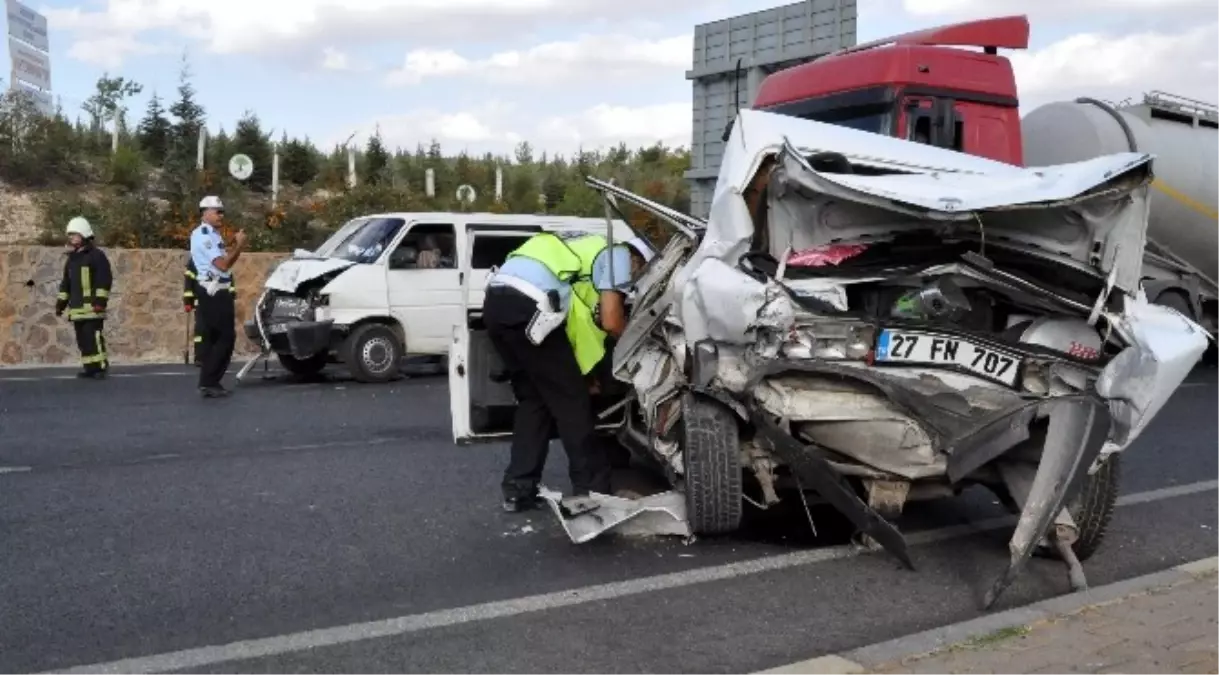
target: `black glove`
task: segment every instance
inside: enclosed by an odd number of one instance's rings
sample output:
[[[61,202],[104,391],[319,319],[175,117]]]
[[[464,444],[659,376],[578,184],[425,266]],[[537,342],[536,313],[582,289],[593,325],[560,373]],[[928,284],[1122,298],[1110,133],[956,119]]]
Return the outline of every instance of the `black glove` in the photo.
[[[67,306],[67,301],[63,300],[59,300],[56,304],[55,311],[55,315],[58,317],[62,315]]]

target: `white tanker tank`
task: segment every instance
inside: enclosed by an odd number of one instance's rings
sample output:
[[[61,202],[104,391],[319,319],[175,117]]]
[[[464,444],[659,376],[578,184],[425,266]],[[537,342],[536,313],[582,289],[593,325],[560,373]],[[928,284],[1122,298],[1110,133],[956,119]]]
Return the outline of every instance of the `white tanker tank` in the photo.
[[[1155,157],[1150,216],[1148,254],[1144,274],[1154,278],[1145,284],[1149,298],[1154,300],[1167,292],[1191,296],[1190,314],[1213,327],[1213,308],[1203,307],[1214,303],[1216,278],[1219,274],[1219,201],[1217,197],[1219,150],[1219,112],[1214,105],[1153,91],[1141,103],[1114,106],[1088,98],[1045,104],[1022,118],[1024,163],[1029,167],[1080,161],[1107,154],[1131,151],[1154,153]],[[1183,308],[1171,300],[1165,303]]]

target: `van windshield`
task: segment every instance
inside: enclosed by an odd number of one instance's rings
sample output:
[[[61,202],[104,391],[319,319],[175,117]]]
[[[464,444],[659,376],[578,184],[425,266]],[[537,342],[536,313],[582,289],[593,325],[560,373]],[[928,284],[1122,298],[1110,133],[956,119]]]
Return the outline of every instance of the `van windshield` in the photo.
[[[371,263],[376,261],[405,224],[405,220],[401,218],[357,218],[345,224],[317,249],[316,254],[320,256],[336,258],[358,263]]]

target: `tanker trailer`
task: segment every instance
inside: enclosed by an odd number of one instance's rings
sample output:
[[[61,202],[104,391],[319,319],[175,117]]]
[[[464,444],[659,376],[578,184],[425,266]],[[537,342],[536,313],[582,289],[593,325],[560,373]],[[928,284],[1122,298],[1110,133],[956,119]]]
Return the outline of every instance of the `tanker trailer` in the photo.
[[[1106,154],[1131,151],[1155,154],[1148,237],[1143,275],[1148,300],[1179,310],[1215,334],[1219,237],[1216,160],[1219,156],[1219,110],[1212,104],[1154,91],[1145,95],[1141,103],[1114,105],[1088,98],[1050,103],[1033,110],[1021,120],[1025,165],[1042,166],[1086,160]]]

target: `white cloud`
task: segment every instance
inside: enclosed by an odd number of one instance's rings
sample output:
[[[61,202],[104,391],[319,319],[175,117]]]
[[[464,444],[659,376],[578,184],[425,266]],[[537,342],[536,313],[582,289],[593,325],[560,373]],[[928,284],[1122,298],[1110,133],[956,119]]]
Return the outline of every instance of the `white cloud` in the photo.
[[[1189,10],[1202,10],[1214,13],[1215,5],[1214,0],[902,0],[902,7],[907,13],[916,17],[948,15],[978,17],[997,16],[1007,14],[1050,15],[1061,16],[1069,14],[1085,15],[1103,11],[1109,18],[1119,12],[1131,12],[1146,11],[1159,13]]]
[[[352,64],[349,55],[333,47],[325,47],[322,52],[322,61],[321,65],[324,70],[337,71],[346,71],[352,69]]]
[[[644,12],[655,18],[701,6],[700,0],[674,0],[661,4],[648,0],[617,0],[609,4],[600,0],[362,0],[357,3],[339,0],[210,0],[105,0],[102,9],[91,12],[77,8],[44,10],[54,30],[72,33],[79,39],[101,36],[117,39],[133,39],[150,30],[167,30],[202,42],[208,51],[219,54],[258,54],[286,58],[324,43],[340,48],[425,39],[434,45],[451,40],[499,39],[546,25],[628,20]]]
[[[162,51],[155,46],[136,42],[134,38],[126,38],[115,36],[101,36],[94,38],[90,38],[73,43],[68,52],[69,56],[80,61],[96,65],[106,69],[117,70],[127,58],[136,55],[148,55],[158,53]]]
[[[1009,55],[1015,69],[1023,107],[1029,108],[1052,99],[1083,96],[1114,100],[1135,97],[1154,89],[1211,102],[1219,100],[1219,70],[1217,66],[1215,45],[1219,37],[1219,21],[1176,32],[1145,32],[1121,36],[1090,33],[1074,35],[1041,49],[1025,53],[1017,52]]]
[[[545,43],[528,49],[497,52],[484,59],[469,59],[451,50],[415,50],[407,54],[403,66],[387,74],[386,83],[392,85],[417,84],[425,79],[458,76],[479,76],[494,82],[546,86],[576,82],[603,82],[608,79],[647,76],[674,77],[674,71],[681,71],[690,66],[692,50],[692,34],[656,40],[643,40],[630,35],[603,35],[584,35],[574,40]]]
[[[402,115],[386,116],[371,120],[357,131],[356,142],[362,143],[375,131],[379,131],[386,146],[412,150],[419,144],[428,145],[434,137],[447,154],[465,150],[473,154],[486,153],[509,154],[517,143],[527,139],[537,152],[560,153],[569,156],[581,148],[588,150],[610,147],[622,142],[632,147],[640,147],[662,142],[670,146],[689,146],[692,116],[689,102],[661,104],[631,108],[602,104],[568,115],[554,115],[538,120],[513,106],[493,102],[478,111],[462,111],[422,110]],[[348,130],[335,133],[333,140],[340,142],[352,132]]]

